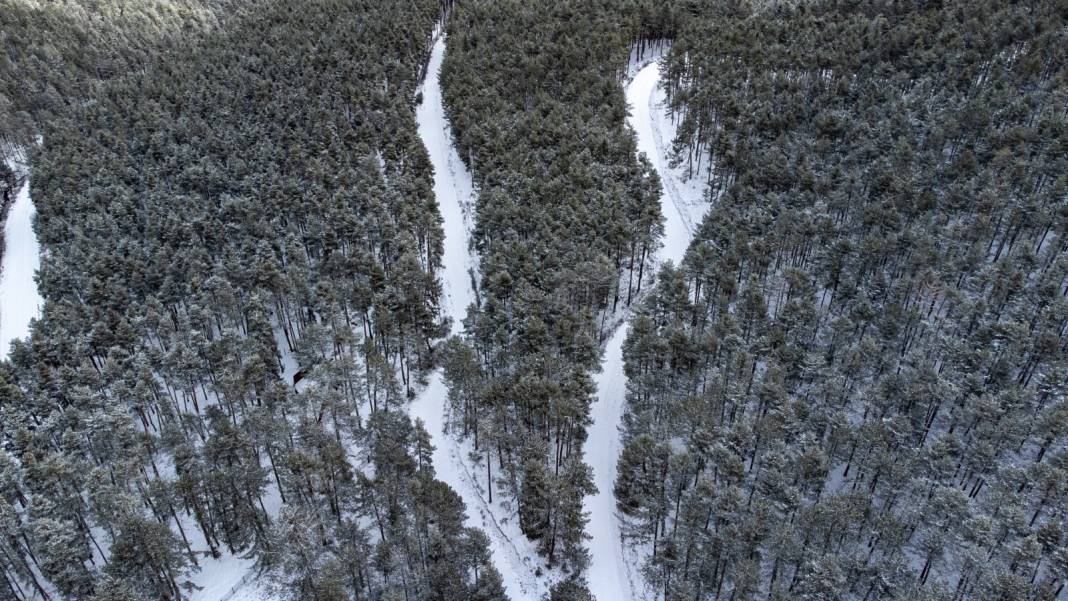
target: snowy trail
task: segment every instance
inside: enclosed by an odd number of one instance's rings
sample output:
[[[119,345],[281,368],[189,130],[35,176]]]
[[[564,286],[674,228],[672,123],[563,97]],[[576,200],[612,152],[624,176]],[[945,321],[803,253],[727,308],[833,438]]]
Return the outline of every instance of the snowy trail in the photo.
[[[669,122],[664,113],[664,95],[658,86],[660,79],[660,68],[658,63],[653,63],[640,70],[627,87],[627,99],[632,111],[628,120],[637,135],[638,151],[647,156],[660,176],[662,184],[661,210],[665,217],[664,245],[659,254],[659,261],[671,261],[678,264],[684,256],[696,226],[708,206],[704,199],[704,186],[700,181],[684,180],[680,171],[671,169],[668,160],[668,151],[675,134],[676,125]]]
[[[35,210],[30,194],[30,184],[26,167],[14,161],[9,161],[8,166],[19,175],[27,175],[10,208],[4,226],[4,249],[0,274],[0,347],[4,357],[8,357],[11,340],[26,338],[29,334],[29,322],[39,316],[43,300],[40,296],[34,276],[40,265],[40,252],[38,240],[32,226]]]
[[[440,35],[434,44],[422,91],[422,103],[417,107],[416,116],[419,134],[429,154],[434,170],[434,194],[444,221],[443,286],[447,315],[452,319],[451,334],[460,334],[467,307],[474,301],[470,271],[476,265],[466,243],[471,225],[465,219],[465,204],[472,207],[475,196],[471,175],[455,150],[443,106],[439,76],[445,50],[444,36]],[[421,419],[434,440],[435,448],[433,459],[437,477],[446,483],[462,497],[467,509],[466,525],[481,529],[489,538],[491,557],[502,578],[508,596],[514,601],[539,599],[546,588],[535,576],[529,554],[518,547],[527,541],[514,539],[513,524],[500,524],[481,492],[474,475],[470,473],[463,459],[468,449],[446,431],[447,388],[440,368],[432,372],[428,385],[410,405],[411,417]]]
[[[427,150],[434,169],[433,191],[443,218],[444,241],[443,248],[443,291],[447,300],[447,315],[452,319],[451,334],[462,333],[462,320],[474,298],[469,270],[474,264],[467,244],[469,227],[464,214],[464,204],[473,205],[475,194],[471,175],[455,150],[444,109],[439,78],[439,72],[445,52],[444,35],[439,35],[434,45],[422,90],[422,102],[416,109],[418,132]]]
[[[622,349],[629,327],[628,323],[615,331],[607,343],[600,373],[597,377],[598,397],[591,409],[592,426],[589,431],[587,461],[593,470],[598,493],[584,498],[584,509],[591,515],[589,524],[591,563],[588,572],[589,587],[599,601],[621,601],[646,598],[646,587],[626,547],[622,544],[613,489],[620,450],[620,425],[623,412],[626,378],[624,372]],[[678,171],[668,168],[667,146],[674,137],[674,125],[665,117],[662,103],[663,93],[658,88],[661,67],[654,63],[641,68],[627,87],[626,94],[630,110],[629,122],[637,134],[639,152],[647,155],[662,179],[664,194],[661,198],[661,209],[665,217],[664,245],[659,254],[659,261],[681,262],[694,230],[708,205],[704,198],[704,185],[684,179]]]

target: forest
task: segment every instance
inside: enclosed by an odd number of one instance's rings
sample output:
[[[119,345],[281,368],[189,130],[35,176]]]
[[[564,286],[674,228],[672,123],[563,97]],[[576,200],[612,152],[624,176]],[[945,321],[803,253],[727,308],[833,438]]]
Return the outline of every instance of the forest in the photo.
[[[635,318],[624,350],[628,380],[624,440],[615,494],[632,542],[648,545],[648,583],[666,599],[1057,599],[1068,575],[1065,523],[1068,405],[1064,396],[1068,349],[1068,145],[1065,4],[831,2],[762,9],[729,2],[687,16],[662,67],[671,113],[681,122],[674,146],[678,163],[708,182],[713,205],[681,265],[666,266]]]
[[[617,76],[632,38],[616,31],[619,25],[607,8],[587,12],[566,3],[517,1],[460,3],[448,23],[450,46],[442,72],[445,98],[461,158],[467,160],[479,189],[472,242],[480,260],[479,303],[467,314],[465,339],[451,339],[444,356],[453,417],[461,436],[473,438],[475,451],[483,453],[487,479],[502,481],[505,494],[514,499],[521,528],[553,565],[558,562],[574,575],[587,565],[582,499],[594,491],[590,472],[582,457],[593,387],[590,371],[596,368],[607,319],[641,293],[652,251],[662,230],[656,175],[646,161],[636,161],[634,138],[625,127],[626,106]]]
[[[35,281],[44,302],[27,338],[0,345],[0,600],[143,601],[617,601],[696,601],[791,600],[1064,601],[1068,566],[1068,6],[1067,0],[710,0],[0,0],[0,199],[6,209],[28,185],[41,264]],[[682,261],[666,258],[673,215],[684,183],[701,209]],[[446,169],[432,163],[426,129],[438,128],[462,163]],[[659,78],[648,107],[634,106],[627,86],[646,67]],[[421,123],[418,112],[439,80],[446,123]],[[469,271],[457,282],[443,250],[448,239],[467,246]],[[655,152],[633,124],[640,107],[654,113]],[[416,403],[441,408],[443,429],[415,417]],[[474,191],[469,199],[440,196],[467,174]],[[591,527],[594,511],[610,514],[611,536]],[[442,226],[458,202],[467,231]],[[593,459],[616,465],[604,491]],[[457,285],[474,289],[470,306],[454,306]],[[596,566],[608,565],[624,583],[608,584]],[[440,73],[427,72],[444,43]]]
[[[483,552],[482,534],[462,526],[463,506],[426,463],[426,432],[407,418],[402,406],[441,329],[437,281],[441,234],[425,151],[414,133],[414,92],[442,6],[435,1],[401,6],[326,1],[307,3],[270,2],[236,8],[225,29],[205,30],[194,52],[184,50],[184,36],[160,35],[145,62],[110,78],[80,73],[96,90],[88,103],[61,97],[63,108],[39,105],[41,145],[32,154],[36,231],[46,251],[39,278],[47,303],[30,340],[17,342],[3,368],[3,594],[18,599],[179,599],[191,593],[187,576],[220,554],[251,556],[270,573],[287,599],[379,598],[500,598],[500,582]],[[212,7],[182,6],[170,28],[181,31],[198,25],[189,18]],[[291,384],[298,369],[317,384],[297,392]],[[201,540],[208,553],[193,552],[193,540]]]

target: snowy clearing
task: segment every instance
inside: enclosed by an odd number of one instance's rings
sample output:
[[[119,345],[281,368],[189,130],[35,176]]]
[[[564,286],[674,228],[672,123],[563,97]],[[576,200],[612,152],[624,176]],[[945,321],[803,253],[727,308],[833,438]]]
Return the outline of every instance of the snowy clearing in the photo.
[[[33,225],[35,210],[30,194],[30,180],[27,166],[20,161],[8,160],[8,166],[25,180],[9,208],[4,226],[4,249],[0,274],[0,342],[4,357],[8,357],[11,340],[26,338],[29,334],[30,321],[39,316],[43,302],[34,277],[40,263],[39,244]]]

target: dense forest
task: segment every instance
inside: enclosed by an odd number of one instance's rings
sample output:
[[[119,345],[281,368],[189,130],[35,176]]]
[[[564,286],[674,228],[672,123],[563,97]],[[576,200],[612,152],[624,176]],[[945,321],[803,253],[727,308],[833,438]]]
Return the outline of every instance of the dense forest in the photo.
[[[12,201],[17,190],[18,183],[18,178],[15,172],[9,167],[7,163],[0,162],[0,206],[6,206]]]
[[[625,352],[628,381],[625,438],[615,493],[632,543],[647,546],[646,578],[663,599],[1056,599],[1068,577],[1068,470],[1066,381],[1068,350],[1068,37],[1064,2],[827,2],[757,7],[735,1],[688,7],[663,68],[672,114],[680,123],[675,159],[708,183],[713,206],[681,265],[666,266],[633,323]]]
[[[32,150],[32,185],[43,257],[39,285],[48,302],[30,341],[17,343],[3,369],[2,536],[3,596],[18,599],[178,599],[200,563],[229,553],[251,556],[278,581],[281,597],[297,599],[501,599],[499,577],[488,562],[481,533],[463,527],[464,507],[454,492],[434,478],[426,432],[407,418],[403,405],[444,329],[438,314],[441,231],[425,150],[414,132],[413,104],[433,29],[444,8],[434,1],[397,5],[338,0],[270,1],[229,14],[227,27],[204,34],[191,48],[180,37],[156,40],[162,49],[127,72],[95,80],[88,100],[77,86],[58,89],[39,125],[44,144]],[[52,8],[25,8],[36,39],[73,35]],[[182,16],[178,30],[198,26],[198,17]],[[299,374],[312,383],[295,392],[292,378]],[[36,82],[68,76],[62,69]],[[134,43],[122,54],[140,57]],[[22,59],[15,73],[34,66]]]
[[[27,145],[39,132],[39,124],[96,94],[103,83],[148,68],[168,42],[181,45],[194,44],[201,36],[217,29],[222,21],[246,0],[144,0],[137,2],[118,0],[5,0],[0,6],[0,37],[5,53],[0,62],[0,141]]]
[[[15,340],[0,367],[0,600],[136,601],[232,598],[204,575],[238,571],[264,601],[543,601],[607,601],[603,583],[587,578],[594,552],[633,562],[631,597],[671,601],[815,600],[1060,601],[1068,596],[1068,3],[948,0],[562,0],[0,0],[0,158],[26,153],[29,177],[0,161],[0,198],[6,206],[28,179],[42,252],[38,283],[45,304],[28,340]],[[448,40],[440,78],[450,140],[474,183],[469,232],[444,231],[437,179],[416,112],[437,35]],[[639,55],[653,45],[665,50],[656,67],[675,137],[665,158],[641,155],[624,90]],[[680,173],[704,186],[708,208],[681,263],[661,262],[667,188]],[[625,371],[619,449],[589,443],[607,346]],[[469,243],[474,301],[453,338],[442,248],[453,235]],[[592,539],[586,500],[596,491],[590,457],[611,456],[617,539]],[[444,375],[445,432],[433,432],[408,412]],[[513,560],[490,553],[515,522],[518,562],[541,582],[538,594],[515,584]],[[439,465],[436,445],[466,450],[455,465]],[[454,483],[458,464],[483,503]]]

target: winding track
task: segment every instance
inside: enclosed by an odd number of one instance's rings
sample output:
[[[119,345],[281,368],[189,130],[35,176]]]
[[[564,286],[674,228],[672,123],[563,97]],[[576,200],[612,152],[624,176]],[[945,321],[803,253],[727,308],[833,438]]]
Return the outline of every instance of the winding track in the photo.
[[[591,515],[587,530],[590,537],[591,564],[588,573],[590,589],[600,601],[626,601],[645,598],[646,588],[640,574],[631,569],[622,540],[613,490],[620,450],[620,429],[626,385],[622,352],[623,343],[629,330],[629,322],[616,330],[606,344],[601,373],[597,375],[597,400],[591,408],[592,425],[589,432],[587,461],[594,471],[594,480],[599,492],[584,499],[584,508]],[[661,197],[661,210],[665,217],[664,245],[659,254],[659,260],[678,264],[682,259],[694,231],[694,223],[701,215],[691,215],[679,189],[676,175],[669,170],[662,150],[670,137],[660,130],[657,111],[663,110],[656,101],[660,72],[660,65],[654,62],[641,69],[627,86],[626,95],[631,110],[628,121],[637,134],[638,151],[648,156],[663,181],[664,193]]]

